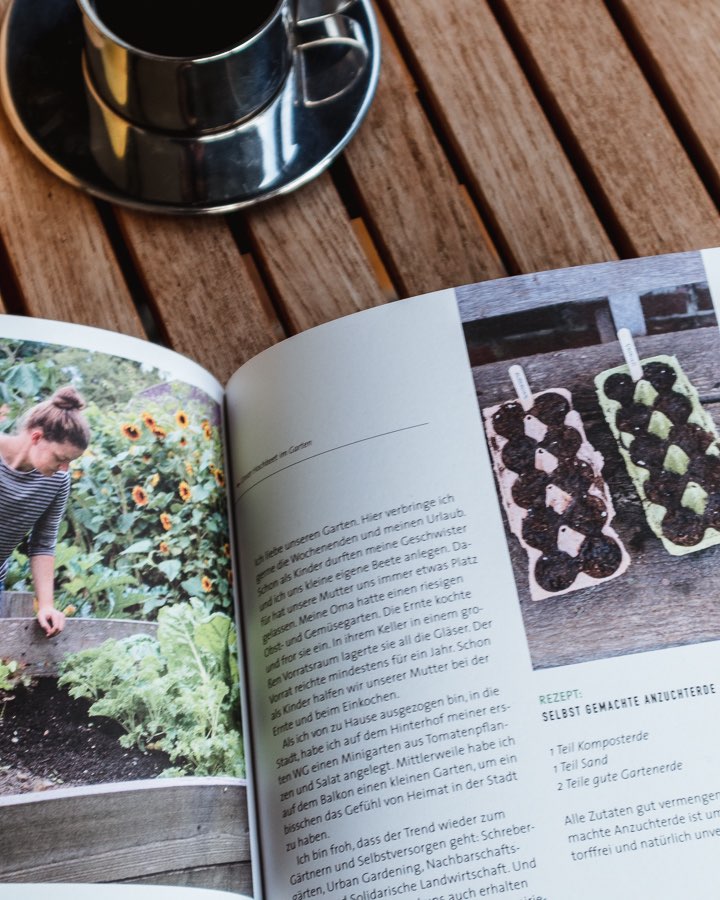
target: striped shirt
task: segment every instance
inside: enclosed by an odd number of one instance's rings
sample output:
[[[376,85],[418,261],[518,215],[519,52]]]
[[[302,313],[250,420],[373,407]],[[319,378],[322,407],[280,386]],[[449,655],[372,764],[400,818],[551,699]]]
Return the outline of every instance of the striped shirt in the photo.
[[[28,534],[28,552],[30,556],[45,555],[54,556],[59,526],[64,514],[70,490],[70,478],[68,472],[59,471],[51,476],[45,476],[36,470],[22,471],[11,468],[0,458],[0,580],[4,579],[9,566],[9,559],[13,551]]]

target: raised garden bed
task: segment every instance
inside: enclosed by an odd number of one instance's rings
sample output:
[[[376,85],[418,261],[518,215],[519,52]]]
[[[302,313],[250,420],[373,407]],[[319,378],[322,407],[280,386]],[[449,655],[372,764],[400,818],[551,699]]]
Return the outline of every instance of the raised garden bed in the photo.
[[[119,742],[123,730],[112,720],[88,716],[89,701],[82,699],[74,700],[50,678],[41,678],[34,689],[18,688],[14,698],[6,703],[0,719],[0,795],[14,794],[47,789],[155,777],[172,764],[162,752],[122,748]]]
[[[66,654],[139,632],[153,633],[154,623],[69,618],[62,634],[48,640],[32,615],[32,597],[5,597],[0,617],[0,657],[22,661],[39,680],[34,690],[19,688],[0,719],[0,816],[6,837],[0,857],[0,882],[109,882],[118,881],[197,886],[252,894],[246,785],[243,779],[218,777],[163,778],[159,774],[171,764],[166,756],[156,751],[126,750],[117,742],[122,730],[113,721],[87,715],[89,701],[72,699],[55,681],[58,664]]]

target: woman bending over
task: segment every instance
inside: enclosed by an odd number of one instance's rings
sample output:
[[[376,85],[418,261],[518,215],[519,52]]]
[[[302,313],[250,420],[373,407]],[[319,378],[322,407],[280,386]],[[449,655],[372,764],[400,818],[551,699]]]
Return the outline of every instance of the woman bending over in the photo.
[[[86,403],[72,386],[60,389],[48,400],[33,407],[22,416],[14,434],[0,434],[0,591],[2,591],[12,552],[27,536],[32,577],[38,605],[37,620],[49,638],[63,630],[66,616],[54,607],[54,576],[55,550],[59,526],[65,513],[70,489],[69,464],[81,455],[88,446],[90,437],[89,426],[82,412]]]

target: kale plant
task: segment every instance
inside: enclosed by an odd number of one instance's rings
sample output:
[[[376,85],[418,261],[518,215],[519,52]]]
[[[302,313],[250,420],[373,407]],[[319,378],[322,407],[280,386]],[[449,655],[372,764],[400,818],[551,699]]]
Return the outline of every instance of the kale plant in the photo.
[[[107,641],[100,646],[69,655],[63,663],[59,684],[68,688],[71,696],[91,699],[90,715],[109,717],[119,722],[127,733],[119,740],[123,745],[164,751],[176,765],[162,774],[169,775],[225,775],[242,777],[245,771],[240,731],[238,669],[235,650],[236,632],[232,620],[223,613],[209,613],[200,601],[193,600],[159,610],[157,636],[142,635]]]

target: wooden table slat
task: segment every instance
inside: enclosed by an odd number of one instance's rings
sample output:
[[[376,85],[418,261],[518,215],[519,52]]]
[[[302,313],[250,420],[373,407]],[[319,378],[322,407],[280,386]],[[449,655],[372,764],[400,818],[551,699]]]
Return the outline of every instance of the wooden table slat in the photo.
[[[325,173],[300,191],[259,206],[247,215],[247,221],[256,256],[270,281],[282,307],[285,319],[292,330],[301,330],[384,302],[384,295],[367,257],[363,252],[353,230],[345,208],[329,174]]]
[[[551,3],[531,0],[504,0],[547,90],[578,145],[634,254],[645,255],[709,246],[720,242],[720,219],[691,162],[602,0],[557,0]]]
[[[504,249],[520,272],[612,259],[616,253],[492,13],[484,0],[457,0],[450,7],[435,0],[386,0],[396,26],[403,34],[423,86],[458,155],[472,193],[483,200],[484,211]]]
[[[383,61],[378,91],[363,128],[373,139],[352,141],[344,154],[373,232],[378,236],[387,267],[392,270],[400,293],[409,296],[503,275],[504,270],[481,222],[458,185],[456,177],[425,115],[398,50],[387,29],[383,28]]]
[[[88,196],[63,183],[33,158],[15,134],[4,112],[0,109],[0,234],[14,279],[23,296],[25,310],[31,315],[93,325],[141,337],[145,336],[142,324],[94,203]],[[0,0],[0,20],[9,6],[9,0]]]
[[[32,315],[97,326],[141,337],[145,335],[141,322],[93,201],[59,180],[31,157],[12,132],[5,116],[0,116],[0,233],[17,283],[23,295],[27,312]]]
[[[226,222],[219,218],[185,219],[149,215],[118,208],[117,218],[137,268],[173,349],[192,357],[223,382],[244,362],[285,335],[276,316],[256,290]]]
[[[674,0],[621,0],[619,6],[632,24],[632,37],[639,36],[648,61],[681,115],[684,127],[701,146],[704,156],[704,162],[711,172],[715,190],[720,194],[720,97],[717,86],[720,76],[720,57],[717,52],[720,41],[720,7],[717,3],[694,0],[679,3]]]

